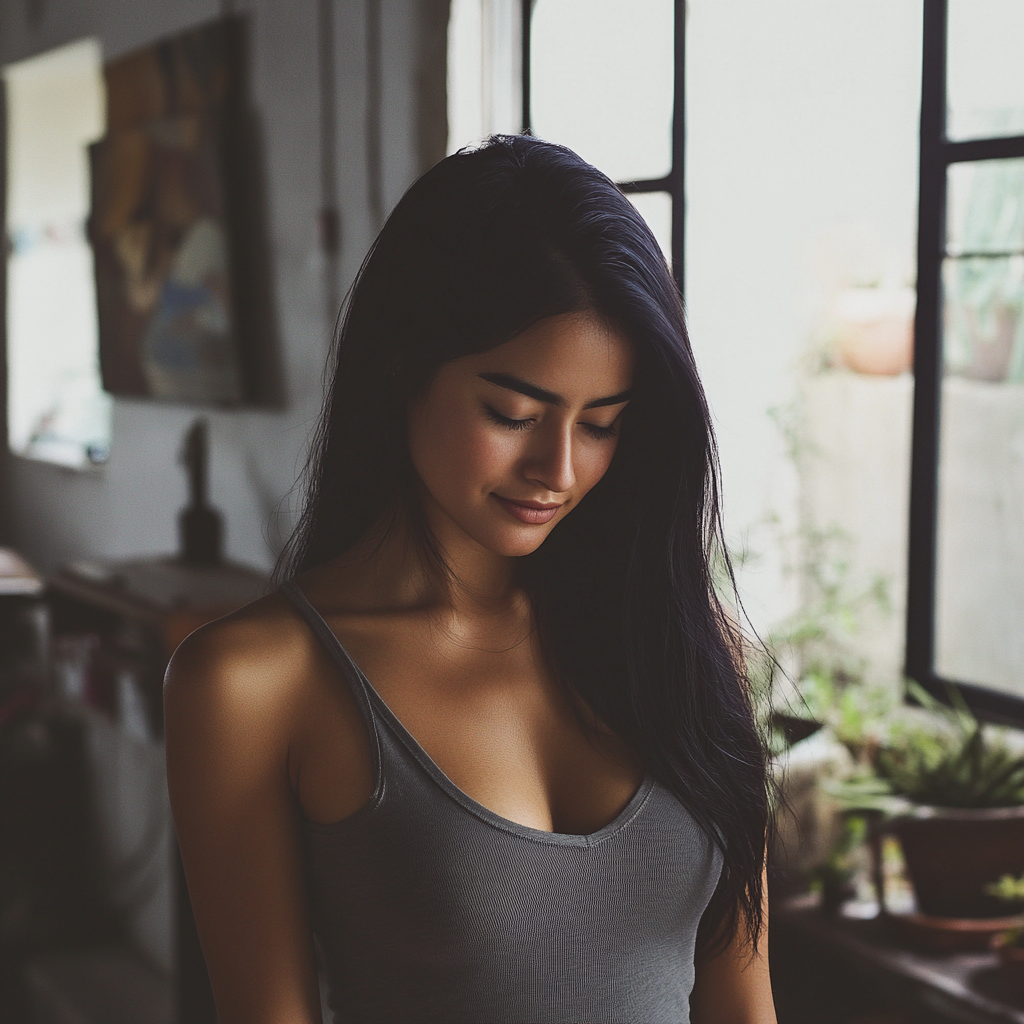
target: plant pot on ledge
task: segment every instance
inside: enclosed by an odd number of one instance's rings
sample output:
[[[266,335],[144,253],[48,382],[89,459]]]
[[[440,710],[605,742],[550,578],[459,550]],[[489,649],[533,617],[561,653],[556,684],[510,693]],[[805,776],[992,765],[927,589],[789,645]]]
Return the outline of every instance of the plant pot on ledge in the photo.
[[[1024,806],[973,808],[918,806],[913,811],[890,822],[886,828],[899,838],[920,913],[942,918],[1004,918],[1020,908],[1012,906],[985,891],[987,887],[1006,875],[1019,876],[1024,870]]]
[[[948,687],[949,705],[943,704],[913,681],[908,681],[909,693],[926,713],[875,753],[874,767],[879,785],[904,806],[878,830],[898,836],[916,900],[918,913],[886,915],[894,926],[913,942],[935,948],[985,948],[994,933],[1023,924],[1024,892],[1012,891],[1008,899],[1001,887],[1024,873],[1024,756],[1007,744],[1005,737],[978,722],[955,687]],[[880,844],[875,841],[876,875],[884,908]]]

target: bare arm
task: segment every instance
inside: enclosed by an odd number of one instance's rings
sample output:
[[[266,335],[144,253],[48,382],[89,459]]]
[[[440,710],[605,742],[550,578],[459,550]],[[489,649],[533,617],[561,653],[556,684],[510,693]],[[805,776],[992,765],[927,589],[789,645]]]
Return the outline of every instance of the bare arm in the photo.
[[[171,661],[165,691],[166,739],[170,796],[189,889],[221,1024],[321,1024],[321,1014],[302,872],[296,804],[288,780],[288,695],[273,657],[262,660],[251,656],[267,646],[252,636],[252,624],[227,621],[205,628],[187,639]]]
[[[763,880],[765,926],[752,957],[749,943],[741,928],[729,945],[716,958],[697,966],[691,1001],[691,1024],[777,1024],[768,966],[767,903],[767,878]]]

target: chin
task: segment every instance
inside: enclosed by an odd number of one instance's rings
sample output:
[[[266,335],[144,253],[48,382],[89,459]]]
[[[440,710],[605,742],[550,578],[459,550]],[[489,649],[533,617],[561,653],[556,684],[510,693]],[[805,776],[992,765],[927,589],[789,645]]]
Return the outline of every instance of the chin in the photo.
[[[531,542],[527,541],[521,541],[517,543],[508,545],[501,553],[507,557],[523,557],[531,554],[537,550],[544,542],[547,538],[547,532],[544,536]]]
[[[539,548],[550,535],[552,523],[551,527],[543,528],[505,529],[495,530],[487,537],[478,538],[478,542],[495,554],[505,557],[521,557],[531,554]]]

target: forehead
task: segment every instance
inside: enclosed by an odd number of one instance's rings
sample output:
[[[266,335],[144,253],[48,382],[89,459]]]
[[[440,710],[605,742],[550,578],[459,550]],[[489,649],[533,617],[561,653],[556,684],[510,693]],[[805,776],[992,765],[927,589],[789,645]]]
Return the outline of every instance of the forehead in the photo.
[[[628,390],[632,384],[634,353],[632,343],[622,331],[592,313],[576,313],[551,317],[539,322],[509,341],[493,349],[458,360],[469,373],[493,372],[514,374],[534,384],[562,395],[570,402],[590,400]]]

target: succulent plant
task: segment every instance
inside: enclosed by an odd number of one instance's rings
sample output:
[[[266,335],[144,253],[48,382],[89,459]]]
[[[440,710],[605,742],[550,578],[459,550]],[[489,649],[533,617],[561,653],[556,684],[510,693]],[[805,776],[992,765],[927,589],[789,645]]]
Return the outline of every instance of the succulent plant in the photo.
[[[986,893],[1009,903],[1016,903],[1024,900],[1024,875],[1018,878],[1008,874],[1002,876],[998,882],[986,886]]]
[[[955,687],[948,687],[950,705],[943,704],[912,680],[908,686],[913,697],[936,717],[936,727],[911,726],[895,741],[878,750],[875,761],[877,775],[890,786],[894,794],[904,796],[917,803],[946,807],[987,808],[1024,805],[1024,756],[1014,752],[996,732],[978,722]]]

